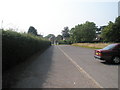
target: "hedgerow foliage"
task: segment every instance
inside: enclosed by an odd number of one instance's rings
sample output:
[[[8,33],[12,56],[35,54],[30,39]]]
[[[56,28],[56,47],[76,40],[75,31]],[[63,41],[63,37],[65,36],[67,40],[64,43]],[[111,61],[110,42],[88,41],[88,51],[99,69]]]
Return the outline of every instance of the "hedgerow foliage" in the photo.
[[[21,62],[22,62],[35,53],[39,51],[41,51],[49,46],[50,46],[50,42],[49,41],[44,39],[37,36],[32,35],[28,34],[20,33],[13,31],[8,30],[6,31],[2,30],[2,69],[4,70],[17,64]]]

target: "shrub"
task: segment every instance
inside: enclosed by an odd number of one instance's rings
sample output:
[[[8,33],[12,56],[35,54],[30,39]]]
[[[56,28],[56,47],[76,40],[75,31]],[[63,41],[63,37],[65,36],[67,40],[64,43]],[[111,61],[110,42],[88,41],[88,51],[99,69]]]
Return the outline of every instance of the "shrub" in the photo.
[[[61,40],[60,39],[59,44],[71,44],[71,41],[69,40]]]

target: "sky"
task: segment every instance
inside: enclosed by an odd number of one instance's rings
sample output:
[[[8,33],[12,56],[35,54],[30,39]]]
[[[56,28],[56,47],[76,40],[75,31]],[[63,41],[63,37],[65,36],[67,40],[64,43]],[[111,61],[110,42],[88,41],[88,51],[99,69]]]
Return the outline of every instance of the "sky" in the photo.
[[[70,29],[74,27],[79,24],[85,23],[87,21],[93,22],[99,27],[105,25],[107,25],[109,21],[113,21],[114,22],[116,17],[118,16],[118,1],[120,0],[0,0],[0,28],[9,29],[7,28],[12,28],[19,32],[27,32],[30,26],[36,27],[38,34],[41,34],[45,36],[49,34],[53,34],[57,36],[59,34],[60,34],[64,27],[68,26],[69,28]]]

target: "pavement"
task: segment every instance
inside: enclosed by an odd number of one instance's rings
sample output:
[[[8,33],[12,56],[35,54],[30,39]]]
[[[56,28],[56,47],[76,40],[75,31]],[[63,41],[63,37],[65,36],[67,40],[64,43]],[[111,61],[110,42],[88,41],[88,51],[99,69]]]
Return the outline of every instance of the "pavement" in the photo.
[[[28,60],[27,61],[4,73],[2,78],[3,80],[3,89],[4,87],[13,88],[118,88],[118,65],[110,64],[106,64],[105,62],[101,62],[97,60],[95,60],[93,56],[94,54],[94,50],[92,49],[83,48],[67,45],[54,45],[50,47],[45,51],[41,54],[39,52],[33,56]]]

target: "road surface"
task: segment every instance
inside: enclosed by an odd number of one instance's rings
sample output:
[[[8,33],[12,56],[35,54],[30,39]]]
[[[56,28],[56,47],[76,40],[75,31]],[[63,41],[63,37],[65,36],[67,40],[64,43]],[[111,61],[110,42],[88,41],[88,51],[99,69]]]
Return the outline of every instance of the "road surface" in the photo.
[[[93,54],[94,56],[94,50],[92,49],[83,48],[67,45],[56,45],[49,47],[44,53],[40,54],[38,53],[25,62],[19,65],[5,73],[4,72],[3,79],[3,87],[22,88],[118,88],[118,65],[111,64],[107,64],[94,59]]]

